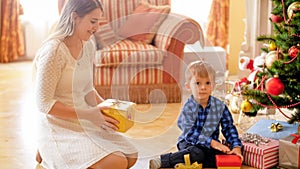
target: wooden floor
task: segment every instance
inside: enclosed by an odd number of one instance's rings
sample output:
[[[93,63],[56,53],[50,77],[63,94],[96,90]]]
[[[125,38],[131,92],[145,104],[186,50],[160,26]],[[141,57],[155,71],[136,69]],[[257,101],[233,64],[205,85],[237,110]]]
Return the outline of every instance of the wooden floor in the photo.
[[[32,62],[28,61],[26,62],[22,62],[6,64],[0,64],[0,169],[32,169],[36,168],[37,164],[35,160],[36,145],[36,123],[37,119],[35,115],[36,111],[33,100],[31,70]],[[133,168],[136,169],[147,169],[149,159],[159,155],[160,153],[173,151],[175,147],[176,137],[178,136],[179,132],[176,126],[176,119],[180,109],[181,105],[179,102],[174,104],[160,105],[138,105],[139,112],[136,117],[136,123],[134,127],[124,134],[133,141],[140,151],[140,158],[137,163]],[[255,169],[251,167],[243,166],[243,169]]]

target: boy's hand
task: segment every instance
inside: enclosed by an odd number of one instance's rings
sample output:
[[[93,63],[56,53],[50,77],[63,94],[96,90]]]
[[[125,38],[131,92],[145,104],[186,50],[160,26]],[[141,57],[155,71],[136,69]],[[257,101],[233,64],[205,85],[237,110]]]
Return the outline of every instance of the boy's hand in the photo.
[[[230,152],[230,148],[228,146],[224,145],[217,141],[213,140],[211,142],[211,147],[224,153],[226,153]]]
[[[240,147],[236,147],[234,148],[226,154],[233,154],[238,155],[241,159],[242,162],[243,160],[243,156],[241,150],[241,148]]]

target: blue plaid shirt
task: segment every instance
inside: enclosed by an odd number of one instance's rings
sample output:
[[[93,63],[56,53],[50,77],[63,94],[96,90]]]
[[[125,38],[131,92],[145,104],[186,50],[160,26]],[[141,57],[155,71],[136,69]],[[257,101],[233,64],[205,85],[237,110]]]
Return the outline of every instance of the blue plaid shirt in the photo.
[[[205,109],[198,103],[194,99],[192,95],[183,106],[183,107],[177,123],[179,128],[182,130],[182,134],[179,136],[178,141],[182,141],[183,140],[193,145],[200,145],[205,146],[209,148],[212,140],[213,139],[220,142],[219,137],[220,132],[219,128],[222,127],[221,131],[227,141],[231,145],[231,149],[237,146],[243,146],[240,139],[236,128],[233,123],[233,119],[230,112],[225,104],[220,100],[212,96],[209,97],[208,104]]]

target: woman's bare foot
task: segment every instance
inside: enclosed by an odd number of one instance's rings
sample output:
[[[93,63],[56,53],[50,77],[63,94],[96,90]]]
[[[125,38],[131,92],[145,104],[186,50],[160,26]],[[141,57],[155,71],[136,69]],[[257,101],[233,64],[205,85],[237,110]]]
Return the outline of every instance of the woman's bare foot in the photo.
[[[39,163],[43,162],[42,161],[42,157],[40,155],[39,151],[37,151],[36,156],[36,161]]]

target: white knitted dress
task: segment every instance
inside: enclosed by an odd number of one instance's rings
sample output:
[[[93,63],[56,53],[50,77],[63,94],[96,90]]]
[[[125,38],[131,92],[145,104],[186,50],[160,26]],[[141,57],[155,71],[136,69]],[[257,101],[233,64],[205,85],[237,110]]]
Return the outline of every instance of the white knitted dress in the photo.
[[[109,154],[113,152],[120,151],[126,154],[131,154],[137,152],[136,148],[121,134],[117,132],[108,131],[94,125],[88,121],[82,120],[72,120],[70,121],[56,118],[47,114],[57,100],[67,105],[82,109],[89,107],[86,103],[84,97],[89,91],[94,90],[92,78],[93,76],[93,61],[95,54],[92,42],[84,42],[82,56],[78,61],[73,58],[65,44],[57,40],[53,40],[46,43],[38,52],[35,59],[35,74],[35,91],[37,106],[41,116],[39,123],[39,131],[38,148],[43,159],[42,166],[48,169],[85,169]]]

